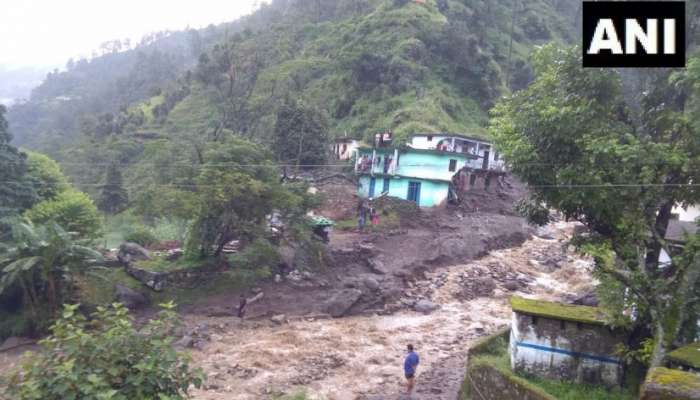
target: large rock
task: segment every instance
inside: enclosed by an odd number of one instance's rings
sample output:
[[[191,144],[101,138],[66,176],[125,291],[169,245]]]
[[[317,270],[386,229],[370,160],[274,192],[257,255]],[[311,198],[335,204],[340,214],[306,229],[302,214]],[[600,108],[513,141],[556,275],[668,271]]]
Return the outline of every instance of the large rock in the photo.
[[[295,262],[296,254],[296,250],[289,246],[281,246],[278,251],[280,258],[280,263],[284,268],[286,270],[294,270],[296,265]]]
[[[429,314],[439,309],[440,307],[439,305],[428,300],[419,300],[414,306],[414,310],[418,312],[420,312],[424,314]]]
[[[168,275],[165,273],[161,273],[143,270],[135,267],[131,266],[131,264],[126,264],[125,269],[126,272],[135,279],[139,281],[151,289],[158,292],[162,291],[166,287],[167,283],[167,279]]]
[[[382,261],[375,258],[373,258],[368,260],[368,265],[371,271],[376,274],[384,275],[388,274],[388,270]]]
[[[335,318],[339,318],[347,315],[351,308],[359,301],[363,294],[362,291],[355,289],[345,289],[347,290],[342,290],[333,295],[326,303],[324,307],[324,312]]]
[[[116,284],[115,289],[115,297],[116,301],[121,303],[125,305],[128,309],[134,310],[147,305],[149,302],[148,298],[143,294],[124,285],[120,284]]]
[[[141,246],[135,243],[123,243],[120,247],[117,256],[118,260],[123,264],[129,264],[134,261],[145,260],[150,260],[151,256],[149,251]]]
[[[362,281],[365,287],[370,290],[372,291],[376,291],[380,289],[380,283],[375,279],[371,277],[364,277]]]

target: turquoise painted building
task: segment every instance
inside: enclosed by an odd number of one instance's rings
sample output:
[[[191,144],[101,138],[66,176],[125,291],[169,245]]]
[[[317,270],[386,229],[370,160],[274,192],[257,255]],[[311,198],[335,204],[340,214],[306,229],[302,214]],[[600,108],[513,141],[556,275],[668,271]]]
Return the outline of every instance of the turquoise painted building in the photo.
[[[376,148],[360,147],[357,152],[355,163],[355,169],[359,177],[359,183],[358,194],[364,198],[374,198],[386,195],[416,202],[420,207],[434,207],[445,203],[448,199],[453,177],[463,168],[468,167],[477,156],[466,153],[461,153],[424,149],[402,148]]]

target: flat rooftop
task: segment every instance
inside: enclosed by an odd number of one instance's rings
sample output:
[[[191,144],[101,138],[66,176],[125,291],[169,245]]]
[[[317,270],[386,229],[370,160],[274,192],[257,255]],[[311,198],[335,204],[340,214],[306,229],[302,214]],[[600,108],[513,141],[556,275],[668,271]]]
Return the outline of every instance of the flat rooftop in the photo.
[[[565,304],[561,303],[530,299],[515,296],[511,298],[511,305],[514,312],[534,316],[559,320],[563,320],[595,325],[606,325],[603,312],[599,308],[595,307]]]

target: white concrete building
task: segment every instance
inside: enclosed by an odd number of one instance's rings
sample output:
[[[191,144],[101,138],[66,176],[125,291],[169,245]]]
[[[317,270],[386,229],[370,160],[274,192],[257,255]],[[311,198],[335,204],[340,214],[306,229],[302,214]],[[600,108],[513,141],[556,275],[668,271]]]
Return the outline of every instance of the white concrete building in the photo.
[[[415,134],[411,136],[408,146],[415,149],[424,150],[435,150],[469,154],[478,157],[471,161],[469,167],[475,169],[503,171],[505,167],[504,161],[498,152],[491,143],[485,140],[457,134],[437,133],[433,134]]]
[[[358,140],[350,138],[341,138],[336,140],[334,144],[333,143],[332,151],[336,159],[345,161],[352,159],[357,150],[362,143]]]

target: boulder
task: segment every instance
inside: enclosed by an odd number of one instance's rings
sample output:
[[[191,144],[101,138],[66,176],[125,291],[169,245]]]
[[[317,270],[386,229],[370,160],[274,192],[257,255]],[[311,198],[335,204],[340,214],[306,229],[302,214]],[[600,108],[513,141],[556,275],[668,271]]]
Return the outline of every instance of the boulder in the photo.
[[[375,258],[368,260],[368,265],[369,267],[372,272],[380,275],[384,275],[388,274],[388,269],[387,269],[382,261]]]
[[[507,280],[503,283],[503,287],[507,290],[511,291],[515,291],[519,289],[525,285],[517,280],[513,279],[511,280]]]
[[[138,268],[136,268],[127,263],[125,267],[125,271],[131,276],[135,279],[139,281],[151,289],[158,292],[162,291],[165,287],[167,282],[167,274],[143,270]]]
[[[173,344],[174,347],[181,349],[192,348],[194,344],[194,339],[190,336],[189,335],[185,335],[179,340],[174,343]]]
[[[596,307],[599,306],[599,301],[597,295],[594,290],[590,292],[579,296],[578,296],[573,300],[573,304],[580,305]]]
[[[428,300],[419,300],[414,306],[414,310],[418,312],[420,312],[424,314],[429,314],[439,309],[440,307],[439,305]]]
[[[147,297],[143,294],[122,284],[115,284],[115,297],[116,301],[121,303],[125,305],[128,309],[134,310],[142,307],[148,305],[149,301]]]
[[[280,258],[280,263],[284,268],[286,270],[293,270],[295,267],[296,250],[289,246],[281,246],[278,251]]]
[[[143,247],[135,243],[123,243],[120,247],[117,256],[118,260],[123,264],[128,264],[134,261],[145,260],[150,260],[151,258],[150,252]]]
[[[324,304],[324,312],[335,318],[339,318],[347,315],[351,308],[359,301],[363,294],[362,291],[355,289],[346,289],[337,292]]]
[[[280,315],[276,315],[272,317],[271,316],[271,321],[276,324],[279,325],[281,325],[287,322],[287,318],[286,315],[282,314]]]
[[[365,287],[370,290],[375,291],[379,290],[380,286],[379,282],[375,279],[371,277],[365,277],[362,281]]]

